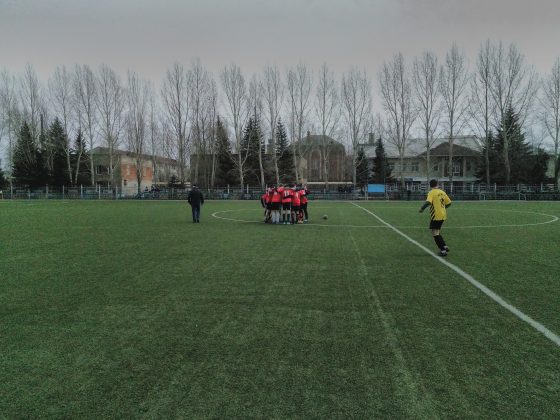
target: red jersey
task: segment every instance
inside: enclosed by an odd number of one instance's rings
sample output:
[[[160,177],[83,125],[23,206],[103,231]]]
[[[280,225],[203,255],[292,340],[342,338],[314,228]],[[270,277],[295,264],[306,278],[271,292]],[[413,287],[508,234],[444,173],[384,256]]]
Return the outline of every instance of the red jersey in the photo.
[[[292,198],[294,194],[294,192],[293,190],[288,188],[283,190],[282,201],[282,203],[290,203],[292,202]]]
[[[261,196],[261,199],[266,203],[270,202],[270,197],[268,193],[266,193]]]
[[[299,207],[301,203],[300,198],[300,191],[294,191],[292,199],[292,203],[294,207],[295,206]]]
[[[299,192],[301,203],[302,204],[307,204],[308,201],[307,196],[307,191],[304,189],[300,190]]]
[[[279,203],[282,201],[282,197],[280,193],[281,192],[279,192],[275,190],[272,194],[271,202],[275,203]]]

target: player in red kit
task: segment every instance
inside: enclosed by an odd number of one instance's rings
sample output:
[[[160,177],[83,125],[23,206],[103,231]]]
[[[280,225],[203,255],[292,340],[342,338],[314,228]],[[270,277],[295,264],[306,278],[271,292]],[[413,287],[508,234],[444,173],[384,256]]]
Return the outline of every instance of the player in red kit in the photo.
[[[284,187],[282,194],[282,224],[290,224],[291,210],[292,198],[294,192],[292,188]]]
[[[300,212],[300,207],[301,203],[300,196],[300,190],[296,188],[294,191],[292,199],[292,208],[291,219],[293,224],[298,223],[299,223],[300,217],[299,218]]]
[[[272,218],[272,224],[276,224],[280,223],[280,210],[282,203],[282,196],[280,192],[279,193],[278,188],[274,188],[272,191],[270,202]]]
[[[306,186],[303,186],[300,190],[300,197],[301,203],[300,207],[302,214],[303,212],[304,223],[308,223],[308,215],[307,208],[308,200],[307,196],[309,195],[309,191]]]
[[[270,207],[271,201],[270,189],[268,189],[261,197],[261,204],[264,209],[264,222],[267,223],[271,223],[271,209]]]

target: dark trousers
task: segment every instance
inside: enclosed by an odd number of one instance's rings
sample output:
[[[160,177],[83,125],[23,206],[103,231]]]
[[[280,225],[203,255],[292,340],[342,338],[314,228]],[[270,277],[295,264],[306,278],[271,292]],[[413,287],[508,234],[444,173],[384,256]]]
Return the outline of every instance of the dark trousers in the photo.
[[[191,205],[192,209],[192,212],[193,222],[199,222],[200,214],[200,205]]]

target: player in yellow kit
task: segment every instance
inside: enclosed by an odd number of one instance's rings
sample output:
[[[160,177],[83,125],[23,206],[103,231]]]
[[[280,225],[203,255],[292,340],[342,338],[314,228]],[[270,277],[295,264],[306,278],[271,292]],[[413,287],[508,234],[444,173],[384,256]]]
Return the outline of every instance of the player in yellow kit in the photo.
[[[431,189],[427,196],[426,201],[419,211],[421,213],[428,207],[430,207],[430,227],[434,240],[440,251],[440,256],[446,256],[449,250],[443,238],[440,234],[443,222],[447,219],[447,208],[451,205],[451,201],[445,192],[439,188],[437,180],[433,179],[430,182]]]

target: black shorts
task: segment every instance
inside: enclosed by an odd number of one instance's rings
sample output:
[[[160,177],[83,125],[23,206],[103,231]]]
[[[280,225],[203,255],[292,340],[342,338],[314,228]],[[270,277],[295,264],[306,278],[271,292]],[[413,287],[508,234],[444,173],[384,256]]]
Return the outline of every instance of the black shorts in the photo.
[[[267,202],[265,207],[267,211],[268,210],[271,210],[272,208],[272,204],[271,202]]]
[[[289,203],[282,203],[282,206],[283,210],[290,210],[291,208],[291,203],[287,202]]]
[[[444,221],[442,220],[431,220],[430,223],[429,229],[436,230],[442,229],[441,228]]]
[[[301,203],[300,209],[303,210],[307,209],[307,203],[303,203],[302,205]]]
[[[299,212],[300,208],[300,206],[292,206],[292,211],[295,212]]]
[[[279,202],[272,202],[271,205],[271,210],[280,210],[281,203]]]

